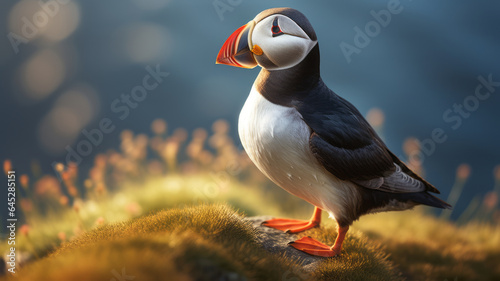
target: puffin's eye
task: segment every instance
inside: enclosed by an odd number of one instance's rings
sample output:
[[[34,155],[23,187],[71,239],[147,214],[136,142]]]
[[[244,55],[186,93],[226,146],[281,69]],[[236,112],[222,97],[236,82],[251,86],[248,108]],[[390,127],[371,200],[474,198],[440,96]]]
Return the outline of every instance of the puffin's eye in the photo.
[[[284,34],[280,28],[278,24],[278,18],[276,17],[273,22],[273,25],[271,31],[272,29],[272,36],[275,37],[279,36],[283,34]]]

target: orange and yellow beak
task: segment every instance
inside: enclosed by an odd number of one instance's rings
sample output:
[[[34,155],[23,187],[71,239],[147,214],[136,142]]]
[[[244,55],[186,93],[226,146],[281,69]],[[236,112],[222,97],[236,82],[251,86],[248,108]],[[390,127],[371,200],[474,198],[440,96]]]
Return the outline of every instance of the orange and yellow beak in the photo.
[[[252,46],[251,36],[255,23],[252,21],[247,24],[239,28],[229,36],[229,37],[225,42],[220,50],[216,60],[216,64],[224,64],[233,66],[237,67],[248,68],[253,68],[258,65],[255,59],[254,53],[259,55],[263,53],[258,46]]]

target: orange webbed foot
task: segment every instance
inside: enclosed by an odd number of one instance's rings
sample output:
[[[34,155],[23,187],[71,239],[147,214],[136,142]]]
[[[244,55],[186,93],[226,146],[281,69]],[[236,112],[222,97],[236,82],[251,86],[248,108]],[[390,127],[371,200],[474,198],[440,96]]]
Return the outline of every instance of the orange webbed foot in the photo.
[[[315,207],[313,215],[309,221],[289,219],[278,218],[269,220],[262,223],[262,225],[284,231],[288,233],[298,233],[319,226],[321,221],[321,209]]]
[[[266,221],[263,222],[262,225],[280,230],[281,230],[288,233],[298,233],[319,226],[319,222],[309,221],[297,220],[291,219],[275,218],[277,219],[273,219]]]
[[[341,248],[333,248],[318,241],[310,237],[303,237],[295,241],[288,243],[294,248],[314,256],[329,257],[333,257],[340,256],[341,252]]]

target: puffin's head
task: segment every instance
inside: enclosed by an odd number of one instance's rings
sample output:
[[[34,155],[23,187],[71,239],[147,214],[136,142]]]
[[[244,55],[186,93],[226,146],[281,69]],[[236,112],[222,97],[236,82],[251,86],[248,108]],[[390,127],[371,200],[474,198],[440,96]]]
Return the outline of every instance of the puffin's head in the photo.
[[[278,70],[290,68],[301,62],[309,53],[317,43],[316,35],[311,25],[305,16],[299,11],[289,8],[276,8],[263,11],[247,24],[239,28],[226,40],[217,57],[216,63],[246,68],[253,68],[258,65],[268,70]]]

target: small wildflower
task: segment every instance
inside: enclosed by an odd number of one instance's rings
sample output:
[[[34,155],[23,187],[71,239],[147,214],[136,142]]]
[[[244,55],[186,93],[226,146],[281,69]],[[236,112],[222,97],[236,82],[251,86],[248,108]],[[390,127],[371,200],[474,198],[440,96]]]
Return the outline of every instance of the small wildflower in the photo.
[[[102,154],[98,154],[95,158],[94,161],[95,167],[102,168],[100,169],[105,168],[106,164],[106,156]]]
[[[108,159],[109,164],[110,164],[114,166],[119,164],[122,158],[122,155],[116,152],[111,152]]]
[[[78,165],[76,163],[72,162],[71,161],[68,165],[68,169],[67,169],[69,174],[69,178],[72,180],[76,180],[78,176]]]
[[[62,173],[65,169],[64,164],[60,163],[57,163],[55,166],[55,170],[60,173]]]
[[[105,187],[104,183],[98,183],[95,188],[95,190],[98,195],[102,195],[106,193],[106,185]]]
[[[58,236],[59,239],[63,242],[65,242],[67,238],[66,235],[66,233],[64,232],[59,232],[57,236]]]
[[[29,225],[25,224],[24,224],[20,227],[19,231],[23,236],[27,236],[29,233],[30,229]]]
[[[404,141],[403,148],[405,154],[410,156],[415,154],[419,152],[420,150],[420,144],[419,140],[413,137],[409,138],[408,138]]]
[[[86,179],[84,182],[84,186],[87,190],[88,189],[92,188],[93,184],[92,180],[90,179]]]
[[[31,212],[33,209],[33,204],[31,200],[26,198],[24,198],[20,200],[20,204],[23,211],[27,212]]]
[[[147,146],[149,139],[145,134],[140,134],[136,136],[135,140],[135,144],[140,147],[143,148]]]
[[[94,182],[102,182],[104,179],[104,175],[102,171],[102,170],[97,167],[93,166],[95,167],[92,167],[89,173],[90,179]]]
[[[496,181],[500,181],[500,165],[497,165],[494,169],[494,176]]]
[[[139,204],[135,202],[130,202],[132,203],[127,204],[126,209],[129,214],[134,217],[139,216],[141,214],[142,210],[141,206]]]
[[[382,110],[378,108],[373,108],[369,110],[367,114],[367,120],[374,128],[380,127],[383,125],[385,118],[384,114]]]
[[[169,169],[174,170],[176,169],[177,160],[177,156],[179,149],[180,145],[179,142],[172,138],[168,140],[164,148],[163,155],[163,156],[166,161],[168,165]]]
[[[25,189],[28,188],[29,182],[29,177],[25,174],[24,174],[20,176],[20,182],[21,186]]]
[[[81,209],[81,201],[79,200],[75,200],[73,204],[73,210],[77,213],[79,213]]]
[[[64,182],[69,182],[71,180],[71,176],[69,171],[64,171],[63,173],[62,171],[61,177]]]
[[[212,130],[217,134],[227,134],[229,130],[229,125],[227,121],[225,120],[220,119],[213,123]]]
[[[194,130],[192,134],[193,135],[193,139],[199,139],[204,141],[207,138],[208,134],[206,130],[202,128],[198,128]]]
[[[72,184],[71,184],[67,186],[68,190],[68,193],[74,198],[78,197],[79,195],[78,189]]]
[[[124,130],[123,132],[122,130],[120,137],[123,140],[121,141],[125,140],[129,140],[132,139],[133,135],[133,132],[130,130]]]
[[[485,197],[483,203],[487,210],[493,210],[496,206],[498,202],[498,196],[496,192],[492,191],[493,192],[488,192]]]
[[[95,224],[95,225],[99,226],[104,224],[105,223],[105,219],[102,217],[100,217],[96,219]]]
[[[152,122],[151,127],[152,131],[157,135],[161,135],[165,133],[167,129],[167,123],[162,119],[157,119]]]
[[[34,188],[35,194],[39,195],[40,196],[52,196],[59,197],[61,193],[61,187],[59,181],[54,177],[49,175],[45,175],[47,176],[44,176],[35,183]]]
[[[465,180],[470,176],[471,170],[469,165],[467,164],[461,164],[457,169],[457,178],[460,180]]]
[[[63,197],[62,195],[59,199],[59,203],[63,206],[67,206],[69,202],[69,201],[68,197],[63,195]]]
[[[5,160],[4,163],[4,170],[5,174],[8,174],[9,171],[12,171],[12,162],[9,160]]]
[[[216,134],[212,136],[211,136],[209,140],[209,144],[212,145],[210,146],[216,149],[220,149],[224,147],[226,144],[226,135]]]
[[[176,140],[179,144],[182,143],[187,140],[188,136],[188,132],[184,129],[183,128],[179,128],[174,131],[172,137],[170,138]]]

